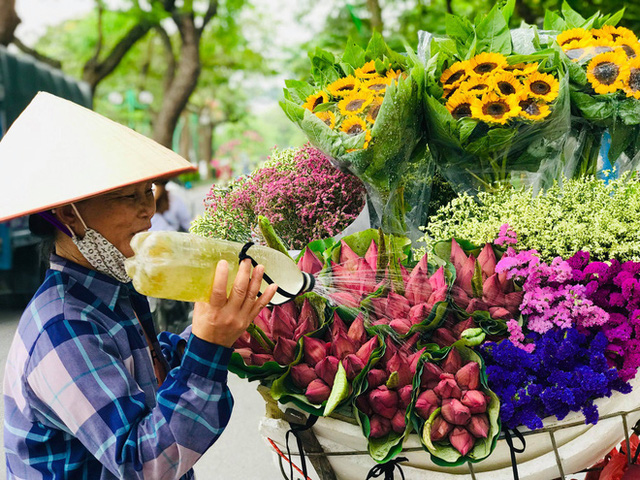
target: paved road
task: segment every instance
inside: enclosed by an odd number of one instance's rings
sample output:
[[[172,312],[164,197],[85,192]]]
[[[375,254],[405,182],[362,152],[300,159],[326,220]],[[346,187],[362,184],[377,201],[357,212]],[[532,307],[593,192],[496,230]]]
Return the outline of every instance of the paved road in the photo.
[[[270,450],[258,432],[259,422],[264,413],[264,401],[256,389],[256,383],[250,383],[230,373],[229,384],[235,399],[235,408],[229,425],[218,441],[202,458],[195,467],[199,480],[240,480],[251,479],[270,480],[283,478],[275,462]],[[0,386],[3,376],[7,353],[16,328],[20,312],[14,311],[0,310]],[[6,480],[4,462],[3,432],[0,427],[0,480]],[[3,418],[3,402],[0,401],[0,426]]]

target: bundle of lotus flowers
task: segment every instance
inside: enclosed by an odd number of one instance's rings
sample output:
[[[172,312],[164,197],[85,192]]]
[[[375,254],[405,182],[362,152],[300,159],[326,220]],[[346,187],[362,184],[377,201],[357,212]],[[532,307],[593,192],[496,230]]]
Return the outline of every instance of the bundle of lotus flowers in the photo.
[[[447,109],[456,120],[467,117],[474,118],[492,124],[505,124],[511,120],[527,120],[538,121],[547,117],[551,112],[551,104],[558,97],[560,85],[558,80],[553,74],[540,72],[538,63],[519,63],[510,65],[504,55],[497,53],[482,53],[468,60],[456,62],[443,72],[440,78]]]

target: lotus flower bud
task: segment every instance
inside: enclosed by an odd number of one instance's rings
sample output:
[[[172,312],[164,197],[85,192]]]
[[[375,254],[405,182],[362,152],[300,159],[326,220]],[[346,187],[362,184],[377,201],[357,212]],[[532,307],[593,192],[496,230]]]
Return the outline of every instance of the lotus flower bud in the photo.
[[[445,278],[444,269],[445,268],[441,267],[429,278],[429,282],[435,294],[436,291],[447,291],[448,289]],[[426,302],[429,303],[431,302]]]
[[[235,348],[235,353],[237,353],[241,356],[243,360],[246,365],[251,365],[251,356],[253,352],[252,352],[250,348]]]
[[[396,433],[400,434],[404,433],[406,427],[405,414],[405,410],[400,408],[391,420],[391,424],[392,430]]]
[[[465,455],[473,448],[475,441],[474,437],[463,427],[455,427],[449,435],[449,440],[451,444],[455,449],[459,451],[461,455]]]
[[[316,364],[315,368],[315,372],[318,377],[331,387],[333,386],[334,380],[338,369],[339,359],[333,356],[328,356]]]
[[[472,298],[466,308],[465,311],[470,314],[474,313],[476,311],[488,311],[490,307],[489,304],[482,299]]]
[[[493,306],[500,305],[505,305],[505,293],[499,279],[498,274],[494,274],[485,280],[483,284],[483,300],[487,303],[485,304]]]
[[[441,404],[441,400],[433,390],[427,390],[418,395],[415,405],[415,410],[417,414],[426,420],[428,419],[435,409],[436,410]]]
[[[375,270],[371,268],[367,260],[360,258],[357,263],[357,269],[355,273],[355,278],[357,278],[358,286],[358,293],[362,295],[367,295],[373,293],[376,289],[376,274]]]
[[[232,348],[236,349],[246,348],[250,349],[250,347],[251,335],[246,331],[242,333],[242,334],[234,343]]]
[[[443,400],[441,413],[445,420],[454,425],[466,425],[471,417],[471,413],[469,409],[458,400],[454,398]]]
[[[288,339],[284,337],[280,337],[277,341],[274,349],[273,356],[276,362],[277,362],[281,365],[288,365],[294,360],[294,356],[297,343],[296,341]]]
[[[398,396],[396,392],[388,389],[385,385],[377,387],[377,388],[368,393],[369,404],[374,412],[388,419],[392,419],[397,410],[398,404]]]
[[[307,363],[311,366],[315,366],[316,364],[327,356],[327,351],[326,344],[323,340],[311,337],[304,337],[303,342],[304,358],[306,363]]]
[[[378,348],[379,344],[378,337],[373,337],[366,343],[360,347],[356,353],[357,356],[362,360],[364,364],[367,364],[373,352]]]
[[[515,292],[509,293],[505,295],[505,301],[504,306],[511,314],[511,318],[516,318],[519,311],[519,307],[523,300],[524,291]]]
[[[482,271],[482,276],[483,280],[491,276],[495,273],[496,261],[496,257],[491,244],[487,243],[478,257],[478,261]]]
[[[412,325],[409,319],[393,319],[390,323],[389,321],[389,326],[395,330],[398,333],[402,335],[406,335],[409,331]]]
[[[415,374],[417,369],[417,365],[422,355],[426,350],[426,348],[422,348],[422,349],[410,355],[408,359],[410,366],[410,370],[412,374]],[[414,335],[415,336],[417,341],[418,334]]]
[[[374,240],[372,240],[370,245],[364,257],[367,262],[373,271],[377,271],[378,248]]]
[[[454,398],[458,399],[461,397],[462,393],[459,387],[454,378],[447,378],[440,381],[436,387],[434,388],[434,392],[442,398]]]
[[[345,331],[340,331],[337,336],[334,337],[331,343],[331,353],[340,360],[344,358],[348,355],[356,353],[356,349],[354,344],[352,340],[348,338]]]
[[[250,363],[251,365],[260,366],[264,365],[265,363],[270,361],[274,361],[273,355],[269,354],[251,354],[251,358]]]
[[[308,318],[299,323],[294,332],[293,340],[297,341],[303,336],[316,330],[317,328]]]
[[[348,338],[354,342],[355,347],[359,349],[367,340],[367,335],[366,331],[364,327],[364,317],[361,312],[354,320],[350,326],[347,333]]]
[[[409,313],[409,319],[412,325],[419,324],[424,320],[429,317],[432,308],[428,304],[424,303],[420,303],[412,307]]]
[[[366,395],[362,395],[358,397],[357,397],[355,401],[356,406],[360,411],[364,413],[368,416],[372,416],[373,412],[370,406]]]
[[[360,259],[359,255],[355,253],[347,243],[343,240],[341,240],[341,244],[339,262],[343,264],[356,261]]]
[[[297,365],[296,365],[291,368],[291,375],[293,383],[299,388],[306,389],[309,384],[314,380],[318,378],[313,368],[306,364],[302,363]]]
[[[370,438],[379,438],[383,437],[388,434],[391,430],[391,424],[390,420],[386,418],[379,415],[374,414],[370,419]]]
[[[341,305],[347,307],[354,308],[358,308],[360,304],[360,298],[354,294],[349,292],[339,291],[329,294],[329,299],[336,305]]]
[[[265,333],[269,338],[273,338],[272,329],[272,316],[271,311],[267,308],[263,308],[258,314],[254,320],[253,323]]]
[[[331,391],[330,387],[326,383],[320,379],[317,379],[310,382],[305,392],[305,394],[309,401],[314,404],[320,404],[328,399],[330,395]]]
[[[461,288],[457,286],[453,286],[451,290],[451,296],[455,305],[463,309],[467,309],[471,299],[469,295]]]
[[[476,261],[474,256],[470,255],[463,264],[461,269],[456,268],[456,277],[455,284],[464,290],[469,296],[473,296],[472,281],[475,271]]]
[[[462,395],[461,402],[464,406],[468,407],[472,414],[477,414],[486,412],[487,405],[487,401],[484,394],[478,390],[468,390]]]
[[[461,368],[462,364],[462,360],[460,354],[456,348],[452,348],[447,356],[445,360],[442,364],[441,367],[445,372],[449,373],[454,374]]]
[[[323,264],[318,258],[311,250],[312,249],[306,248],[304,255],[300,259],[297,264],[299,269],[304,272],[314,275],[322,270]]]
[[[454,337],[449,329],[445,328],[438,328],[432,333],[431,341],[437,344],[441,347],[445,347],[450,346],[458,340]]]
[[[252,336],[249,343],[249,347],[252,351],[253,353],[266,354],[272,354],[272,350],[268,349],[268,347],[266,348]]]
[[[434,291],[429,281],[428,271],[421,268],[415,267],[407,282],[406,287],[405,295],[411,305],[425,304]]]
[[[389,376],[384,370],[378,369],[371,369],[367,374],[367,379],[370,390],[371,389],[375,388],[381,385],[385,384]]]
[[[373,311],[376,317],[379,318],[388,317],[387,312],[388,298],[371,298],[371,306],[373,307]]]
[[[453,429],[453,426],[443,419],[442,415],[438,415],[434,420],[431,426],[430,436],[433,442],[441,440],[447,438],[449,434]]]
[[[512,318],[512,314],[506,309],[502,307],[490,307],[489,312],[492,318],[497,319],[503,319],[507,320]]]
[[[485,414],[472,415],[472,416],[467,427],[468,431],[476,438],[487,438],[489,430],[489,423],[488,416]]]
[[[462,272],[464,265],[468,258],[464,251],[460,246],[455,239],[452,238],[451,245],[451,254],[450,259],[455,268],[456,272]]]
[[[342,360],[343,366],[346,372],[347,380],[351,381],[364,369],[365,365],[360,358],[353,354],[348,355]]]
[[[424,364],[423,369],[421,380],[421,387],[424,389],[432,389],[439,384],[440,380],[440,375],[444,372],[440,367],[433,363],[428,362]]]
[[[398,348],[394,342],[388,337],[385,340],[385,346],[386,344],[385,352],[382,358],[382,363],[384,364],[388,363],[393,356],[398,352]]]
[[[394,292],[390,292],[387,298],[387,316],[393,319],[400,318],[408,318],[411,306],[409,302],[405,297]]]
[[[386,371],[390,376],[394,371],[397,372],[398,378],[398,386],[402,386],[406,385],[411,384],[413,379],[413,375],[411,372],[410,366],[407,360],[403,354],[398,350],[386,364]]]
[[[406,385],[397,389],[398,399],[398,404],[400,408],[405,410],[411,402],[412,393],[413,387],[412,385]]]
[[[470,317],[465,320],[454,325],[452,329],[452,333],[455,338],[460,338],[462,333],[463,332],[468,329],[477,327],[473,317]]]
[[[305,298],[300,313],[298,321],[298,326],[295,331],[296,339],[305,334],[315,331],[318,327],[318,319],[315,310],[308,299]]]
[[[458,384],[462,390],[473,390],[477,389],[480,383],[480,369],[478,363],[470,361],[461,368],[455,375],[455,379]]]

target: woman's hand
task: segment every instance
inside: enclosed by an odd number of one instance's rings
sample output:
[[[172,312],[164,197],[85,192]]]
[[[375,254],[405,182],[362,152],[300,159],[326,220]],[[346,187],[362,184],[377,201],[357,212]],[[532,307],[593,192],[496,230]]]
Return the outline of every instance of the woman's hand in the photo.
[[[277,285],[270,285],[261,296],[257,297],[262,281],[264,270],[263,265],[258,265],[251,276],[251,262],[245,258],[241,263],[230,294],[227,299],[226,289],[228,276],[228,263],[222,259],[217,265],[212,292],[209,303],[199,302],[195,303],[192,327],[192,333],[203,340],[230,348],[252,322],[257,315],[267,304],[271,300],[277,289]]]

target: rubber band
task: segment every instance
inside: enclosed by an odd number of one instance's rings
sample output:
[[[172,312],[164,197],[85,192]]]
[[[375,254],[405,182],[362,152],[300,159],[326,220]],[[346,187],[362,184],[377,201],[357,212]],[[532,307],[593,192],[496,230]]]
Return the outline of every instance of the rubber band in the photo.
[[[271,438],[267,438],[267,439],[276,452],[280,457],[286,461],[298,472],[302,475],[305,475],[301,469],[296,465],[279,449],[275,443]],[[309,476],[305,476],[306,480],[312,480]]]

